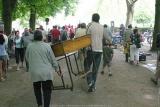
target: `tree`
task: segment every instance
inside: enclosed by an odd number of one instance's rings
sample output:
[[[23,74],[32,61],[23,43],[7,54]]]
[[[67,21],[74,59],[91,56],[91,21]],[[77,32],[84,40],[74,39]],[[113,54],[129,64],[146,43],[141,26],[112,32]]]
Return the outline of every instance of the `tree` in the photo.
[[[139,11],[137,15],[135,15],[134,21],[135,19],[136,23],[144,25],[143,26],[143,28],[145,24],[149,24],[151,21],[152,17],[144,11],[140,11],[140,13]]]
[[[139,0],[126,0],[127,10],[127,16],[126,23],[126,27],[130,24],[132,24],[134,12],[134,7],[135,3]]]
[[[68,13],[66,14],[70,14],[70,13],[74,14],[75,9],[75,5],[77,2],[77,0],[0,0],[0,14],[2,15],[2,19],[4,23],[4,29],[6,34],[9,35],[11,31],[12,23],[12,21],[18,18],[22,18],[21,19],[24,20],[23,18],[25,18],[29,16],[29,24],[30,28],[35,29],[36,18],[37,19],[39,17],[53,16],[58,12],[65,9]]]
[[[17,18],[21,18],[25,17],[29,15],[29,24],[30,28],[35,29],[36,20],[38,17],[42,17],[55,16],[56,13],[61,11],[62,10],[66,9],[68,13],[65,14],[74,13],[72,12],[76,10],[74,9],[73,11],[73,9],[75,6],[75,4],[77,0],[29,0],[31,1],[25,0],[19,0],[16,11],[15,12],[14,16],[15,20]]]
[[[6,35],[9,35],[11,33],[12,19],[13,12],[16,6],[17,2],[17,0],[2,0],[2,19],[4,23],[4,33],[5,31]]]
[[[2,14],[2,0],[0,0],[0,15],[3,15]],[[1,16],[0,17],[1,19]]]
[[[99,10],[104,0],[99,0],[98,4],[96,5],[98,5],[97,10],[98,13],[99,11]]]
[[[159,15],[160,11],[160,0],[156,0],[155,9],[155,21],[153,35],[153,39],[152,46],[151,50],[156,50],[157,49],[156,46],[157,35],[160,31],[160,13]]]
[[[160,33],[160,20],[159,22],[160,18],[160,13],[159,15],[160,11],[160,0],[156,0],[155,9],[155,21],[154,28],[153,37],[152,48],[150,49],[155,50],[157,50],[158,46],[159,48],[159,44],[160,42],[158,41],[160,37],[160,36],[156,34]],[[160,51],[158,48],[157,56],[157,66],[155,76],[155,82],[156,80],[159,85],[160,80],[159,82],[160,76],[160,52],[158,51]]]
[[[63,0],[64,2],[64,6],[65,16],[67,16],[71,14],[72,15],[74,15],[74,13],[76,9],[75,7],[78,2],[78,0]]]

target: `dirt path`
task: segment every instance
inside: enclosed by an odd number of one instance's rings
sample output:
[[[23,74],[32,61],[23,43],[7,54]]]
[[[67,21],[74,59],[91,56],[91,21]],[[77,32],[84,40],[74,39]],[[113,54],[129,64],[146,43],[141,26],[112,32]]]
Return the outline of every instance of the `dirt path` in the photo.
[[[150,82],[150,78],[153,74],[154,73],[148,71],[146,68],[139,66],[130,65],[130,64],[124,62],[124,58],[122,53],[118,50],[115,50],[115,56],[114,56],[112,68],[113,76],[109,81],[109,79],[107,75],[107,70],[103,76],[99,72],[96,88],[97,86],[96,92],[92,93],[87,93],[86,90],[86,83],[85,79],[81,79],[74,81],[74,91],[66,90],[53,91],[52,96],[52,106],[50,107],[160,107],[160,95],[158,95],[158,88],[153,84]],[[0,107],[36,107],[36,105],[35,98],[33,93],[32,84],[30,80],[29,73],[25,73],[24,69],[20,71],[15,71],[14,67],[8,71],[8,80],[4,82],[0,82]],[[66,71],[66,65],[62,70]],[[62,66],[65,62],[61,62]],[[57,76],[55,79],[57,80]],[[64,75],[67,76],[67,74]],[[73,78],[76,79],[76,77]]]

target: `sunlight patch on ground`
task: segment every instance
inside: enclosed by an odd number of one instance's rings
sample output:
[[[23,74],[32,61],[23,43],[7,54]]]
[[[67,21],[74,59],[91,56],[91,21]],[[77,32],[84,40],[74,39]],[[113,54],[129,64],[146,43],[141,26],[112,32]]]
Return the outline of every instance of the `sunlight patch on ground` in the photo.
[[[150,63],[146,63],[148,64],[142,64],[142,66],[148,69],[154,73],[155,73],[156,69],[156,64]]]

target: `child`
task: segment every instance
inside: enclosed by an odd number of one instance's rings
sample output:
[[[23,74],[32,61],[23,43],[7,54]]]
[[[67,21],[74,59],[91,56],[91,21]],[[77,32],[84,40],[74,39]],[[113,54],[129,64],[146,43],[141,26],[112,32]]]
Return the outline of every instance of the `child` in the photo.
[[[113,49],[111,48],[111,44],[105,44],[103,47],[103,71],[102,69],[101,74],[104,74],[104,69],[106,66],[107,64],[108,68],[108,72],[109,74],[107,75],[112,76],[111,70],[110,70],[112,58],[113,58]]]

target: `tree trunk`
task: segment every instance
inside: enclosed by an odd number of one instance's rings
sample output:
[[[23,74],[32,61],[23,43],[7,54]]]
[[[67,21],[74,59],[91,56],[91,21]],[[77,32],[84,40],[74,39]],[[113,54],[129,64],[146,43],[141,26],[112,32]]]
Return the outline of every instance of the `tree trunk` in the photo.
[[[160,13],[159,15],[160,11],[160,0],[156,0],[155,11],[155,21],[153,35],[153,39],[152,46],[151,50],[155,50],[158,48],[156,46],[157,34],[160,33]]]
[[[130,24],[132,24],[134,11],[134,4],[132,5],[127,4],[127,16],[126,23],[126,27]]]
[[[30,10],[30,14],[29,25],[32,30],[35,30],[36,18],[36,10],[35,6],[32,6]]]
[[[9,35],[11,31],[12,21],[12,16],[10,4],[10,0],[2,0],[2,4],[3,8],[2,13],[2,19],[4,23],[4,33],[6,33],[6,35]]]
[[[12,13],[14,9],[16,6],[17,0],[2,0],[2,9],[3,7],[2,14],[2,19],[4,23],[4,34],[5,32],[7,36],[8,35],[11,33],[12,27]]]
[[[155,75],[156,80],[160,79],[160,51],[158,51],[157,54],[157,67]]]

